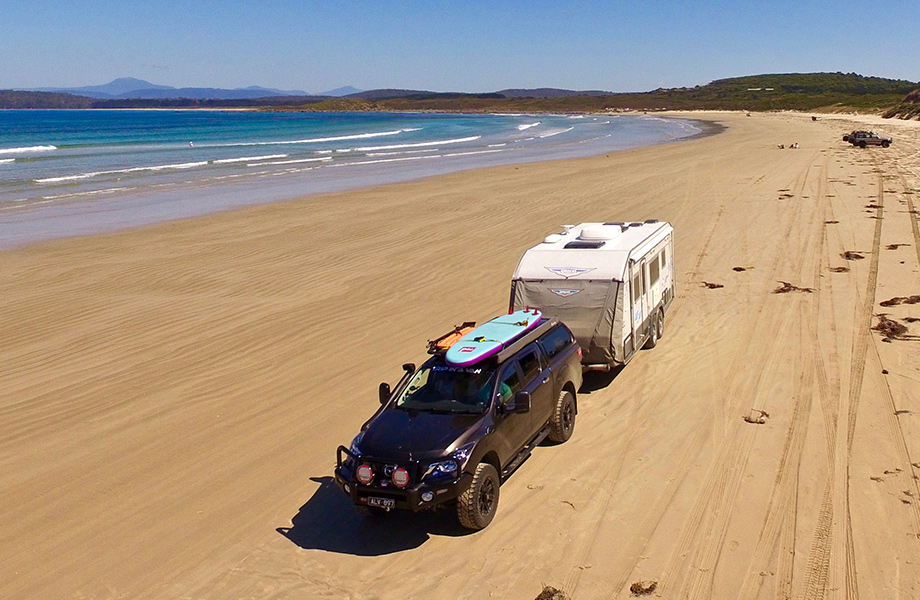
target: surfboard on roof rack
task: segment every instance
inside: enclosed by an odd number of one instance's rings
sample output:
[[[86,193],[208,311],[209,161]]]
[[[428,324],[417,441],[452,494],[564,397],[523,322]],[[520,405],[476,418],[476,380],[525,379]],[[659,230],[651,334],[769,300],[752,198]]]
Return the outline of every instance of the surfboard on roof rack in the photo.
[[[498,353],[508,345],[538,325],[542,318],[542,313],[537,309],[528,308],[522,309],[495,318],[466,333],[448,348],[445,354],[445,361],[452,366],[467,366],[488,358]]]

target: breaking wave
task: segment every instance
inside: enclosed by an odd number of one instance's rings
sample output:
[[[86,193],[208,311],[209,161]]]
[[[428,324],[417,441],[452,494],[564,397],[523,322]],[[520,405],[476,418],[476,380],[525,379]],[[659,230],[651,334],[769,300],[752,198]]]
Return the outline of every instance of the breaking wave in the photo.
[[[40,145],[38,146],[33,146],[13,148],[0,148],[0,155],[5,154],[12,154],[29,153],[53,151],[59,149],[53,145]]]

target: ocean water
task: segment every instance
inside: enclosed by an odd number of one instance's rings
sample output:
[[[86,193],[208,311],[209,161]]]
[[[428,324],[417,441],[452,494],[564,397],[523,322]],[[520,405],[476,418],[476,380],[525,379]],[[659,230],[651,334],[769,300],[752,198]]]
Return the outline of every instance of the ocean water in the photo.
[[[0,249],[46,239],[110,231],[238,207],[494,165],[588,156],[622,149],[664,143],[703,133],[700,125],[692,121],[641,115],[488,115],[361,113],[264,113],[217,111],[120,110],[93,111],[41,110],[0,110]]]

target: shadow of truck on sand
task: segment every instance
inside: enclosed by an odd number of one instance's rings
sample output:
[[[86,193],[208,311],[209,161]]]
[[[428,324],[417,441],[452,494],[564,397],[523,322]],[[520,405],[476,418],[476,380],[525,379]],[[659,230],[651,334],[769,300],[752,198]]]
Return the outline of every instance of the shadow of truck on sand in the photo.
[[[431,535],[454,536],[458,537],[472,533],[460,526],[451,510],[426,511],[414,514],[406,511],[395,511],[383,517],[372,517],[361,514],[347,497],[335,484],[331,476],[309,478],[321,485],[293,518],[291,527],[279,527],[275,530],[301,548],[323,550],[331,552],[361,556],[380,556],[419,547],[427,541]]]

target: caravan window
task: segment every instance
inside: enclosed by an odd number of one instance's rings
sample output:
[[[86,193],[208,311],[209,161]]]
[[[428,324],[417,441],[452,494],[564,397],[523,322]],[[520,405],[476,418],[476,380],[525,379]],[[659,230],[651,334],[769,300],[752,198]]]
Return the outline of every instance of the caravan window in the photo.
[[[650,285],[654,285],[658,282],[659,278],[659,262],[657,259],[649,262]]]
[[[660,265],[662,270],[666,270],[667,260],[666,256],[667,252],[667,247],[664,247],[660,255]]]
[[[640,277],[640,273],[638,271],[633,278],[631,286],[632,288],[632,298],[634,303],[637,303],[641,295]]]

